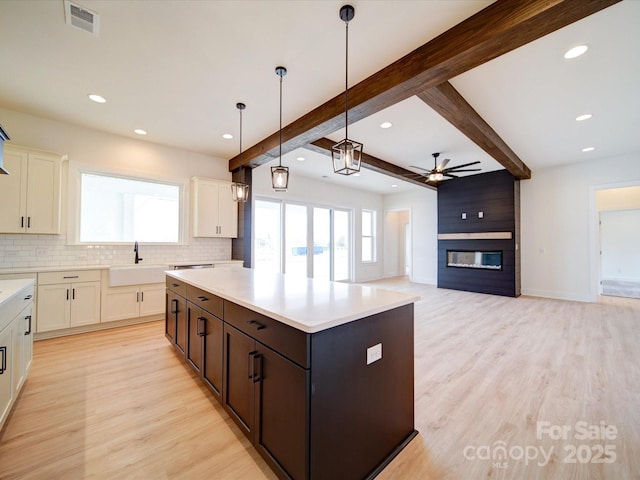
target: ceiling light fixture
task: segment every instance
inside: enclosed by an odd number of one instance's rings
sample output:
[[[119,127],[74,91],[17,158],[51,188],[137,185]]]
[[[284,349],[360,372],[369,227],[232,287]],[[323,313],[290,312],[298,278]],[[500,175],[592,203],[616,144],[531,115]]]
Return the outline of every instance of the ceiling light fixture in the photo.
[[[595,147],[589,146],[591,147],[586,147],[582,149],[582,152],[590,152],[595,150]]]
[[[390,122],[384,122],[379,126],[383,129],[387,129],[391,127],[392,125],[392,123]]]
[[[570,49],[564,54],[564,58],[567,59],[573,59],[578,57],[582,55],[588,50],[588,46],[586,45],[579,45]]]
[[[224,133],[221,137],[227,140],[233,139],[233,135],[228,133]]]
[[[289,171],[289,167],[283,167],[281,162],[282,152],[282,81],[287,72],[287,68],[280,66],[275,68],[275,72],[280,78],[280,114],[279,137],[279,165],[276,167],[271,167],[272,187],[275,192],[286,192],[288,187]]]
[[[353,19],[355,14],[354,8],[350,5],[344,5],[340,10],[340,17],[345,23],[346,39],[345,46],[346,44],[345,67],[345,139],[332,147],[332,157],[334,172],[339,174],[350,175],[360,171],[361,158],[362,154],[363,144],[349,139],[348,136],[348,27],[349,21]]]
[[[91,100],[97,103],[105,103],[106,101],[107,100],[103,97],[99,95],[95,94],[89,94],[88,97]]]
[[[577,116],[575,120],[579,122],[582,121],[588,120],[588,119],[592,118],[592,114],[582,114],[582,115]]]
[[[301,162],[305,161],[305,157],[300,156],[296,158],[296,160]]]
[[[147,133],[148,132],[142,129],[135,129],[134,132],[135,133],[139,135],[146,135]]]
[[[231,186],[232,196],[233,201],[238,202],[246,202],[249,197],[249,185],[241,182],[233,182]],[[240,118],[239,137],[239,149],[240,147],[239,158],[241,164],[242,148],[242,113],[246,106],[244,103],[237,103],[236,107],[239,111]]]

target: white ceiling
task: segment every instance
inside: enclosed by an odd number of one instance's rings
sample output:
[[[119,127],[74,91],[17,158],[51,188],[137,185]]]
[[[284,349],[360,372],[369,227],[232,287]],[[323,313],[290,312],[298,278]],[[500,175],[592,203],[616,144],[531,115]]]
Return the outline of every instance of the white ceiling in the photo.
[[[280,64],[289,69],[283,85],[283,121],[286,125],[344,90],[344,24],[337,15],[344,1],[304,1],[144,0],[118,1],[78,0],[79,5],[100,15],[99,38],[65,24],[63,0],[1,0],[0,5],[0,107],[7,108],[228,159],[238,153],[239,117],[235,105],[240,100],[248,105],[243,115],[243,145],[245,149],[277,131],[279,79],[273,71]],[[640,1],[627,0],[454,78],[450,81],[532,170],[558,165],[640,151],[640,136],[635,131],[640,122]],[[349,84],[356,84],[491,3],[471,0],[375,1],[355,0],[355,19],[349,23]],[[412,165],[433,167],[432,152],[442,152],[442,158],[452,158],[449,166],[480,160],[484,172],[502,167],[417,98],[411,98],[349,126],[349,137],[363,142],[366,153],[406,168]],[[283,156],[283,163],[291,167],[291,182],[297,174],[318,176],[384,193],[418,187],[364,170],[360,178],[343,178],[332,173],[328,158],[302,149]],[[564,60],[563,53],[580,42],[590,44],[589,52],[575,60]],[[90,92],[105,96],[107,103],[100,105],[87,100]],[[593,113],[593,119],[578,124],[574,117],[585,112]],[[132,133],[136,127],[149,131],[145,138]],[[392,122],[394,127],[384,130],[379,127],[383,120]],[[234,140],[222,140],[222,133],[233,133]],[[581,153],[585,146],[595,146],[594,152]],[[328,137],[340,141],[342,131]]]

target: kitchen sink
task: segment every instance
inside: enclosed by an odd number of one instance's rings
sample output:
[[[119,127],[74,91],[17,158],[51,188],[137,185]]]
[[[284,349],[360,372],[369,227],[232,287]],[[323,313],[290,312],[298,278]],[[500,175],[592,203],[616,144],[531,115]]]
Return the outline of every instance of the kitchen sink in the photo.
[[[170,270],[170,266],[163,264],[151,264],[147,265],[139,264],[129,264],[114,266],[109,268],[109,286],[120,286],[144,284],[161,283],[165,282],[165,271]]]

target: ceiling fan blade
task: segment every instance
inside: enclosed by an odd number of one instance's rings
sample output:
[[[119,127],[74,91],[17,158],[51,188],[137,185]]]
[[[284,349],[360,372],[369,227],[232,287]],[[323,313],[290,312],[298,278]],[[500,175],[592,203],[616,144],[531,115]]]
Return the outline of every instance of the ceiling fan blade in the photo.
[[[428,172],[432,172],[430,171],[432,170],[426,169],[422,167],[411,165],[408,167],[418,169]]]
[[[479,161],[475,161],[473,162],[472,162],[455,166],[451,167],[448,169],[446,170],[451,170],[455,169],[462,168],[473,165],[479,164],[481,162]]]
[[[452,173],[443,172],[443,175],[446,176],[453,178],[459,178],[459,176],[451,174]]]
[[[441,172],[445,169],[446,165],[450,162],[450,159],[443,159],[440,163],[436,168],[436,170]]]
[[[481,169],[480,168],[476,169],[458,169],[457,167],[453,167],[449,169],[447,169],[447,172],[452,172],[456,173],[463,172],[470,172],[481,171]]]

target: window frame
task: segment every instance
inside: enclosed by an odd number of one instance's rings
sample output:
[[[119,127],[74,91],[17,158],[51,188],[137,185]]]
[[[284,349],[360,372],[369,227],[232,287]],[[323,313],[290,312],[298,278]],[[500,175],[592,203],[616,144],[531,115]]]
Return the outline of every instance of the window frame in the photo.
[[[361,250],[360,255],[360,260],[362,264],[372,264],[377,263],[377,236],[376,232],[377,224],[377,211],[372,209],[361,209],[361,236],[360,246]],[[362,247],[365,239],[368,239],[370,244],[371,259],[367,260],[364,259],[364,250]],[[365,235],[365,222],[365,213],[369,213],[371,217],[370,226],[369,224],[371,235]]]
[[[82,179],[85,174],[123,179],[148,183],[153,183],[177,187],[178,191],[178,238],[176,242],[164,242],[142,241],[138,243],[143,245],[166,246],[177,246],[186,245],[185,236],[186,235],[185,228],[184,213],[185,209],[185,183],[169,179],[149,176],[133,175],[106,169],[99,169],[78,165],[75,169],[75,182],[69,182],[69,205],[75,205],[75,210],[74,215],[69,215],[69,224],[67,229],[69,239],[68,244],[83,245],[129,245],[133,241],[81,241],[82,190]]]

